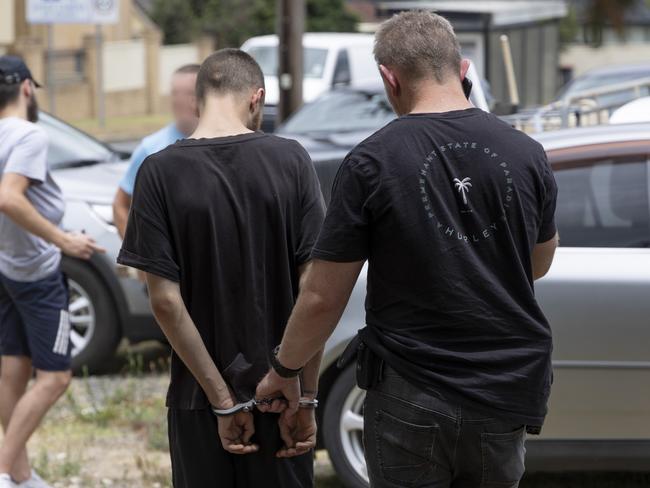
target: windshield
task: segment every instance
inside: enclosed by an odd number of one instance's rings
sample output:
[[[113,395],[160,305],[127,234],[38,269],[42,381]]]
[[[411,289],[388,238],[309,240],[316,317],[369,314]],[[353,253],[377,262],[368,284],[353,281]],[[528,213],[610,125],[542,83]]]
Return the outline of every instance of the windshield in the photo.
[[[48,162],[51,169],[59,169],[72,166],[106,161],[116,159],[116,154],[99,142],[83,132],[45,113],[40,112],[38,124],[46,131],[49,137]]]
[[[313,48],[304,48],[303,53],[303,76],[307,78],[322,78],[327,57],[327,49]],[[277,76],[278,70],[278,48],[275,46],[255,46],[248,49],[248,53],[258,62],[265,76]]]
[[[605,88],[611,85],[635,80],[650,77],[650,68],[647,72],[636,70],[635,71],[610,73],[598,75],[587,75],[576,79],[568,84],[565,89],[561,91],[559,98],[571,97],[583,91],[599,88]]]
[[[369,92],[346,90],[335,91],[323,95],[315,101],[306,105],[296,113],[280,128],[280,132],[298,134],[363,131],[368,130],[373,131],[383,126],[396,117],[383,92]]]

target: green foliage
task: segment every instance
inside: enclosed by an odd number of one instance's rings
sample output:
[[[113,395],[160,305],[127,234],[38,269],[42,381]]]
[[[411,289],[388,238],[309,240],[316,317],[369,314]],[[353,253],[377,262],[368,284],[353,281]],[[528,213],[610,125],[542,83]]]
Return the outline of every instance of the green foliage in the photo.
[[[189,3],[185,0],[155,0],[151,14],[153,19],[164,33],[164,42],[167,44],[174,44],[190,42],[196,36],[197,30],[197,24],[195,15]]]
[[[596,47],[601,45],[603,41],[603,32],[605,27],[612,27],[621,39],[625,39],[625,16],[628,11],[638,3],[638,0],[589,0],[584,7],[584,15],[589,32],[590,43]]]
[[[356,31],[356,25],[359,20],[357,16],[346,10],[344,0],[307,0],[306,11],[306,30],[310,32],[352,32]]]
[[[574,42],[579,32],[579,26],[577,20],[577,15],[575,6],[571,5],[568,10],[567,16],[562,19],[560,23],[559,29],[560,35],[560,41],[562,45],[565,45]]]
[[[163,29],[165,43],[170,44],[188,42],[195,38],[200,32],[214,37],[218,47],[238,46],[251,37],[275,32],[276,0],[155,0],[151,18]],[[352,32],[356,30],[357,17],[345,9],[345,0],[306,0],[306,30],[314,32]]]

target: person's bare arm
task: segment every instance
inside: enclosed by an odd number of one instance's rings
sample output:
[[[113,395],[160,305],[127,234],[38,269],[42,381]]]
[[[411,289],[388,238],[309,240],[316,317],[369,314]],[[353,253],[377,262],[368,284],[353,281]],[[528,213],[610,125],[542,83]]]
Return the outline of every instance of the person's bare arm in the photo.
[[[213,406],[220,409],[228,409],[235,405],[236,401],[209,353],[182,299],[179,284],[153,274],[147,273],[146,278],[152,309],[157,321],[172,347],[200,385]],[[250,444],[250,439],[254,433],[253,414],[241,412],[227,417],[218,417],[219,433],[224,449],[234,454],[245,454],[257,451],[258,446]]]
[[[548,241],[534,245],[532,256],[533,277],[535,281],[545,276],[548,272],[552,264],[556,250],[559,244],[559,235],[556,233],[554,237]]]
[[[195,324],[189,314],[182,299],[179,284],[153,274],[147,273],[146,278],[152,310],[157,321],[172,347],[202,387],[212,405],[218,408],[231,408],[234,403],[229,389],[208,352]]]
[[[118,188],[113,201],[113,217],[114,223],[117,228],[119,235],[124,239],[132,197],[121,188]]]
[[[303,397],[312,399],[317,397],[318,390],[320,367],[324,350],[322,347],[306,364],[301,375],[301,384]],[[308,273],[311,268],[311,260],[300,268],[300,283],[299,290],[302,290],[306,286]]]
[[[28,232],[37,236],[57,246],[67,255],[84,259],[88,259],[96,252],[106,252],[103,248],[97,245],[93,239],[83,234],[65,232],[41,215],[32,204],[26,196],[26,192],[31,184],[30,179],[20,174],[8,172],[4,174],[0,180],[0,212],[4,213],[14,222]]]

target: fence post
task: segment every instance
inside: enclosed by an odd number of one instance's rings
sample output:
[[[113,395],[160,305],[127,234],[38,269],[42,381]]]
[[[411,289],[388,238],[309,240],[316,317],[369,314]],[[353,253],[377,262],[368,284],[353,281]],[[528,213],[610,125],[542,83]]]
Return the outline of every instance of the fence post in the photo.
[[[160,62],[162,35],[158,30],[146,30],[143,35],[145,47],[146,76],[145,83],[145,88],[147,100],[147,114],[153,114],[159,113],[161,96],[160,95]]]
[[[89,87],[91,106],[91,110],[90,111],[93,117],[97,118],[99,115],[97,110],[98,106],[99,86],[97,78],[97,65],[99,61],[97,50],[97,45],[94,33],[90,34],[83,37],[83,50],[85,59],[84,66],[84,75]]]

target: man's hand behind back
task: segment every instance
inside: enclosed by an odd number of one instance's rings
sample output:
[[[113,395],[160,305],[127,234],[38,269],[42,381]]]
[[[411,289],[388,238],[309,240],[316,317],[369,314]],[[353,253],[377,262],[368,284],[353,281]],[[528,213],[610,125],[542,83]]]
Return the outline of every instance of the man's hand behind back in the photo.
[[[281,415],[279,421],[280,434],[285,445],[276,455],[280,458],[292,457],[304,454],[315,448],[317,435],[317,427],[314,408],[300,408],[297,413],[293,414],[287,409]]]
[[[250,442],[255,431],[254,424],[253,413],[240,412],[230,416],[218,417],[218,432],[223,448],[228,452],[235,454],[250,454],[258,451],[259,447]]]
[[[272,368],[258,385],[256,392],[256,399],[261,400],[273,398],[283,398],[287,401],[286,408],[291,416],[297,412],[301,393],[300,381],[298,377],[290,378],[281,378]],[[278,402],[273,402],[272,406],[264,405],[258,405],[258,409],[263,412],[268,412],[281,413],[286,407]],[[281,408],[275,408],[276,406]]]

